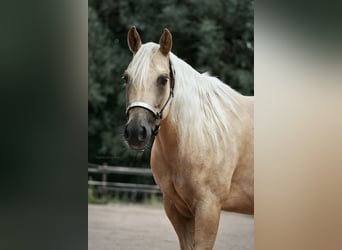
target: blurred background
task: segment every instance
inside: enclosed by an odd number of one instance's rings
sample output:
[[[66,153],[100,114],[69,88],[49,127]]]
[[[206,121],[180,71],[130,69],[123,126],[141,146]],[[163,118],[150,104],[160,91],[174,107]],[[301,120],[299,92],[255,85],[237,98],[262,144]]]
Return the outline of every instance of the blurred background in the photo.
[[[125,166],[137,168],[149,168],[149,152],[137,152],[129,150],[125,145],[123,139],[123,126],[125,122],[125,89],[121,77],[132,56],[127,46],[127,32],[132,25],[136,26],[140,34],[143,43],[151,41],[158,42],[163,29],[167,27],[173,35],[173,53],[184,60],[200,72],[208,72],[212,75],[217,77],[241,93],[247,95],[254,95],[253,77],[254,73],[254,37],[253,28],[254,1],[248,0],[189,0],[185,1],[169,0],[156,1],[152,0],[132,0],[124,1],[102,0],[89,0],[88,5],[88,147],[88,157],[89,167],[98,168],[97,166],[105,164],[111,166]],[[106,181],[131,183],[154,184],[152,176],[126,174],[105,176]],[[92,170],[89,175],[95,187],[96,181],[104,180],[103,171]]]

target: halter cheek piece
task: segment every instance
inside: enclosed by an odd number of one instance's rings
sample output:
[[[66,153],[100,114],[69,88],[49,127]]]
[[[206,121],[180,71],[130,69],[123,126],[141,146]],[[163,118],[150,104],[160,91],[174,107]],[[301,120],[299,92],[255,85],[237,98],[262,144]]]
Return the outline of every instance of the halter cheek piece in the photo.
[[[163,117],[163,113],[167,108],[170,104],[174,95],[173,88],[174,90],[174,79],[175,73],[174,68],[171,62],[172,61],[169,61],[170,69],[170,91],[168,99],[160,110],[161,111],[157,111],[154,107],[147,103],[143,102],[134,102],[129,105],[126,109],[126,116],[128,116],[131,109],[138,107],[143,108],[147,110],[153,114],[156,120],[156,126],[153,130],[152,133],[155,137],[157,135],[160,129],[160,123]]]

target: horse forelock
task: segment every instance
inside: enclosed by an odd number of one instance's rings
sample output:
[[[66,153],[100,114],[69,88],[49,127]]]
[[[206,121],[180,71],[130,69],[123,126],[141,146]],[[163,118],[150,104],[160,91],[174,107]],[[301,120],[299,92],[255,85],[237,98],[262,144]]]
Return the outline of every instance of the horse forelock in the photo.
[[[128,72],[132,78],[133,79],[135,79],[133,83],[133,86],[140,89],[144,88],[144,84],[146,84],[146,79],[147,79],[151,64],[151,62],[154,56],[157,52],[159,48],[159,45],[155,43],[151,42],[142,45],[135,55],[133,57],[127,69]]]

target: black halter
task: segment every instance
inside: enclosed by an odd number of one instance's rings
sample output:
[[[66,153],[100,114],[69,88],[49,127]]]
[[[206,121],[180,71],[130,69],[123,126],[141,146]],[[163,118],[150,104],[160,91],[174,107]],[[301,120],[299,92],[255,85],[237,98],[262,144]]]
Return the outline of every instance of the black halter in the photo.
[[[160,123],[163,117],[163,113],[170,104],[174,95],[174,91],[173,93],[174,88],[175,80],[174,78],[175,74],[174,68],[171,62],[172,61],[169,61],[170,73],[170,91],[169,96],[167,100],[161,109],[158,111],[149,104],[144,102],[134,102],[129,105],[126,109],[126,116],[128,116],[131,109],[138,107],[143,108],[151,112],[154,116],[156,120],[156,126],[153,130],[152,133],[155,137],[157,135],[160,129]]]

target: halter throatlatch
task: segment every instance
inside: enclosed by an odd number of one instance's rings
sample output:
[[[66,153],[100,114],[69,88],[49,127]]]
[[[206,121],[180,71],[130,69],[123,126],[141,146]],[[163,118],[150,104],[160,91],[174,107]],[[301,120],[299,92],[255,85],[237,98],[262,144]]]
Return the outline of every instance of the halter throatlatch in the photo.
[[[171,102],[174,95],[173,88],[174,90],[174,77],[175,73],[174,68],[171,62],[172,61],[169,61],[170,69],[170,91],[169,96],[167,100],[161,109],[158,111],[151,105],[147,103],[143,102],[134,102],[129,105],[126,109],[126,115],[128,116],[131,109],[138,107],[143,108],[147,110],[153,114],[156,120],[156,126],[153,130],[152,133],[155,137],[157,135],[160,129],[160,123],[163,117],[163,112],[167,109]]]

